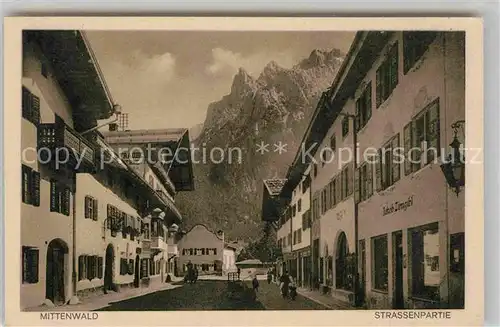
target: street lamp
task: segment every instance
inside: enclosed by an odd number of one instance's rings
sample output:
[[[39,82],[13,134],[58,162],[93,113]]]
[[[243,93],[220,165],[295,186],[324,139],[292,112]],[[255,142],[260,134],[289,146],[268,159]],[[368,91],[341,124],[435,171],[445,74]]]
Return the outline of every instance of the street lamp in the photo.
[[[460,148],[462,144],[458,139],[457,135],[458,133],[458,129],[464,125],[466,121],[461,120],[454,122],[451,126],[454,131],[454,136],[452,141],[450,144],[451,149],[451,153],[449,154],[445,163],[441,164],[441,168],[447,183],[450,187],[454,189],[455,194],[458,196],[461,190],[461,187],[465,185],[465,159],[462,153]]]

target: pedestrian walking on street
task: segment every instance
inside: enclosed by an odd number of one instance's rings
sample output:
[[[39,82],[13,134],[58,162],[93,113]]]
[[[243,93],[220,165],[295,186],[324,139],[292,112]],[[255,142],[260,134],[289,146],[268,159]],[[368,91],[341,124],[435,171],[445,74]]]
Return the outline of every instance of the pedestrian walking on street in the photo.
[[[280,278],[280,288],[283,298],[286,298],[288,295],[288,290],[290,282],[290,276],[288,275],[288,271],[285,271],[281,277]]]
[[[240,270],[239,266],[237,270],[238,278],[239,280],[240,278],[241,268]]]
[[[256,275],[255,275],[252,281],[252,285],[255,292],[258,292],[259,284],[259,282]]]

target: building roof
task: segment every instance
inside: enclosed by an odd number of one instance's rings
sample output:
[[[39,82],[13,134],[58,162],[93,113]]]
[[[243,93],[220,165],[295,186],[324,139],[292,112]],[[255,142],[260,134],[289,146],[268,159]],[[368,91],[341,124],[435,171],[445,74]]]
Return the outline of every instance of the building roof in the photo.
[[[148,130],[144,129],[138,130],[118,131],[108,132],[101,132],[106,138],[107,142],[111,144],[118,143],[137,143],[141,144],[146,143],[178,143],[186,133],[189,130],[185,128],[172,128],[168,129],[156,129]]]
[[[286,181],[286,179],[268,179],[263,181],[264,184],[267,189],[268,193],[272,196],[279,195]]]
[[[23,45],[36,44],[51,65],[53,76],[57,81],[72,107],[76,131],[81,131],[97,125],[97,120],[109,118],[113,114],[114,108],[114,102],[101,71],[97,60],[87,40],[83,31],[69,30],[23,30]]]
[[[309,153],[314,156],[319,147],[319,145],[323,140],[349,98],[353,96],[356,90],[359,86],[385,46],[394,32],[380,31],[363,31],[357,32],[349,50],[338,72],[335,77],[331,87],[323,93],[314,112],[311,120],[307,128],[301,143],[306,149],[310,149],[312,146],[317,145]],[[302,155],[298,151],[292,165],[286,174],[287,181],[282,190],[282,194],[284,198],[288,198],[300,181],[310,162],[302,162]]]
[[[158,161],[166,159],[165,161],[161,161],[165,170],[175,187],[175,191],[189,191],[194,190],[194,177],[193,172],[191,147],[189,137],[189,130],[185,128],[170,128],[166,129],[115,131],[101,132],[107,142],[113,146],[126,145],[145,145],[149,144],[154,145],[161,144],[161,149],[155,146],[150,149],[153,153],[156,151]],[[164,147],[169,150],[170,151],[160,151]],[[161,158],[162,155],[171,156],[166,158]],[[183,151],[178,151],[178,149],[183,149]]]

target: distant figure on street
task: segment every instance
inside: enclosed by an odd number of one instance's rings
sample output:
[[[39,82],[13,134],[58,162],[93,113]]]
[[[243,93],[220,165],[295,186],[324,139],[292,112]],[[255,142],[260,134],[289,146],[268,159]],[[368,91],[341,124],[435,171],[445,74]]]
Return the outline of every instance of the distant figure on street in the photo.
[[[255,292],[258,292],[259,284],[259,282],[256,275],[255,275],[252,281],[252,285]]]
[[[280,288],[283,298],[286,298],[288,295],[288,290],[290,282],[290,277],[288,273],[288,271],[284,271],[283,275],[280,278]]]
[[[272,270],[270,269],[269,269],[267,274],[267,278],[268,284],[270,284],[273,278],[272,274]]]
[[[239,280],[240,278],[241,268],[240,270],[239,266],[237,270],[238,278]]]

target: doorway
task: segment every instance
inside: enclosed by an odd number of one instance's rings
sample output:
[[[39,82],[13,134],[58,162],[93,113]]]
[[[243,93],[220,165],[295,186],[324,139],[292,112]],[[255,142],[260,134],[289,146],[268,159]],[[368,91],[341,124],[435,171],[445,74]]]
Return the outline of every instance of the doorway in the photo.
[[[393,309],[404,309],[403,281],[403,252],[402,231],[398,231],[393,233],[393,240],[394,262],[394,292]]]
[[[139,280],[140,264],[140,260],[138,254],[135,259],[134,276],[134,287],[138,288],[139,286]]]
[[[105,263],[105,267],[104,286],[104,290],[106,291],[110,290],[114,290],[113,286],[113,282],[114,260],[114,249],[112,244],[108,244],[107,249],[106,247]]]
[[[65,242],[59,239],[54,239],[49,243],[47,251],[46,276],[46,298],[50,300],[55,304],[64,304],[65,300],[65,262],[64,257],[68,252],[68,248]]]

